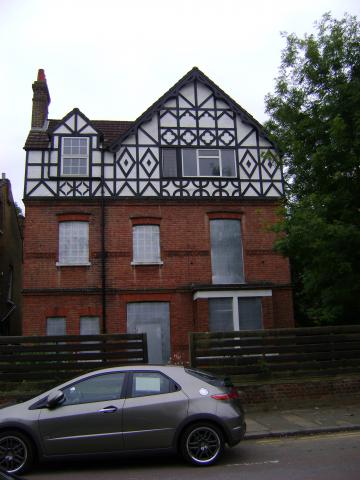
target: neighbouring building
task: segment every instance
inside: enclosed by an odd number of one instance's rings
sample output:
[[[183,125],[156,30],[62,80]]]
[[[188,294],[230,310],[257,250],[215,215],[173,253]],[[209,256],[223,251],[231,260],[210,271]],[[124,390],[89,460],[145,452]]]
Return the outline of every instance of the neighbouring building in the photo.
[[[19,213],[13,199],[10,182],[3,173],[0,182],[0,335],[21,335],[22,311],[22,302],[21,298],[22,282],[22,262],[23,254],[22,235],[23,217]]]
[[[293,326],[292,295],[288,261],[273,251],[274,234],[268,229],[277,219],[277,212],[283,193],[283,179],[275,148],[258,122],[198,69],[194,68],[133,122],[93,120],[76,108],[58,120],[48,119],[49,93],[44,71],[40,69],[33,87],[33,105],[31,130],[25,144],[26,164],[24,201],[26,208],[24,256],[24,306],[23,331],[25,335],[147,332],[150,362],[159,362],[187,358],[189,331],[238,330]]]

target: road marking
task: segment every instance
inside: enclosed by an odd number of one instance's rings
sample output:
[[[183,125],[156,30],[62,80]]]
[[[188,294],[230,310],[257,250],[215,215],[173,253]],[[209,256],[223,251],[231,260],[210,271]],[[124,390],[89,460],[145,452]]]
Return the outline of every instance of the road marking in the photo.
[[[279,462],[279,460],[268,460],[270,461],[256,462],[248,462],[240,463],[228,464],[224,465],[227,467],[242,466],[265,465],[266,464],[278,464]]]

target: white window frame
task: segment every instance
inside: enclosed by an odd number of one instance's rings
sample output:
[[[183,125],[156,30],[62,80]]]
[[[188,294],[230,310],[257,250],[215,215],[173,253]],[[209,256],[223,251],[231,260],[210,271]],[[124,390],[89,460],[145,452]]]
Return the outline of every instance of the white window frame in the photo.
[[[162,265],[160,250],[160,226],[151,224],[147,225],[133,225],[133,258],[132,265],[149,265],[153,264]]]
[[[59,261],[55,264],[58,266],[87,266],[91,265],[89,261],[89,222],[85,221],[65,221],[59,223]],[[85,245],[81,245],[82,242]]]
[[[235,151],[233,151],[233,159],[234,175],[223,175],[222,154],[223,149],[202,148],[200,149],[195,149],[196,153],[196,177],[205,178],[210,178],[208,177],[217,178],[236,178],[236,168],[235,155]],[[200,159],[204,159],[202,158],[209,159],[217,159],[219,162],[219,175],[200,175]],[[192,175],[185,175],[184,170],[184,150],[193,150],[189,148],[181,148],[181,152],[182,172],[183,177],[192,177]],[[204,155],[200,153],[205,150],[214,152],[214,155]],[[225,149],[228,150],[233,150],[231,149]]]
[[[195,301],[199,299],[224,298],[232,298],[233,324],[234,331],[240,330],[240,324],[238,302],[239,298],[269,297],[272,297],[272,290],[263,289],[265,290],[247,290],[237,291],[233,290],[225,291],[199,291],[194,294],[193,299]]]
[[[61,162],[61,176],[78,177],[87,177],[89,174],[89,137],[62,137]],[[79,140],[86,141],[86,153],[64,153],[65,148],[70,147],[70,149],[76,146],[71,145],[73,140]],[[86,173],[77,173],[73,171],[64,173],[65,168],[75,169],[77,166],[75,165],[65,166],[66,160],[72,160],[79,161],[79,163],[83,163],[86,165],[78,165],[81,166],[86,166]],[[70,145],[66,145],[67,142]]]

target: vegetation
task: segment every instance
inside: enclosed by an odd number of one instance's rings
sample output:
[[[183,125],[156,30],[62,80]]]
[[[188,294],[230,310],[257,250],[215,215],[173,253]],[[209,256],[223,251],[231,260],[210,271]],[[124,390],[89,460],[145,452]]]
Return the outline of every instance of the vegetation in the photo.
[[[276,227],[279,233],[276,249],[290,257],[295,288],[295,310],[297,322],[301,325],[360,323],[360,106],[360,25],[356,17],[346,15],[340,20],[332,18],[330,14],[325,14],[315,26],[316,33],[299,38],[294,34],[282,34],[286,39],[274,93],[266,96],[266,109],[270,119],[265,125],[280,149],[286,179],[286,199],[284,207],[284,221]]]

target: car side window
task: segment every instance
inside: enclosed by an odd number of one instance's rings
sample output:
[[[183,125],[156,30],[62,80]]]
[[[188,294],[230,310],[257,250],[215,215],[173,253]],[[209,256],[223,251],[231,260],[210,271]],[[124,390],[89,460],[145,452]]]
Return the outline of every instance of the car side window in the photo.
[[[136,397],[154,395],[163,394],[175,391],[177,386],[167,377],[159,372],[134,372],[133,374],[131,394],[132,397]]]
[[[97,375],[78,382],[67,387],[63,390],[65,397],[65,399],[62,405],[70,405],[102,401],[120,399],[125,377],[125,372],[115,372],[99,375]]]

